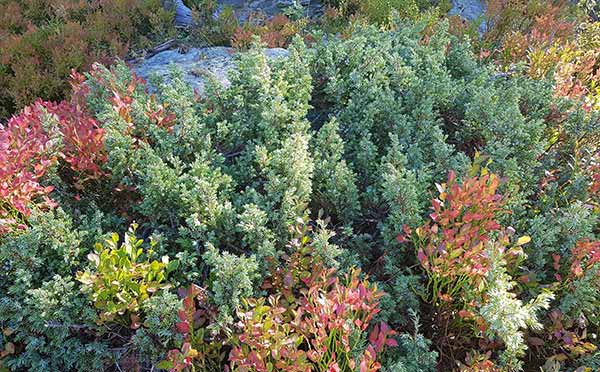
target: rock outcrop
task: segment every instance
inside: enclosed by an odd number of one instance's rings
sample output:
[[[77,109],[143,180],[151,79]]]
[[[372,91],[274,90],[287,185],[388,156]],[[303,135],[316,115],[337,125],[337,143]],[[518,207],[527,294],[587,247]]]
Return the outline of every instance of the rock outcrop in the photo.
[[[208,47],[204,48],[192,48],[185,53],[181,53],[177,50],[169,50],[161,52],[141,62],[133,67],[137,74],[147,80],[154,74],[168,80],[174,67],[182,71],[185,81],[189,83],[199,94],[203,94],[206,81],[212,76],[224,86],[229,86],[228,73],[231,69],[235,68],[234,49],[227,47]],[[287,57],[288,53],[287,49],[277,48],[264,49],[265,56],[268,58],[283,58]]]
[[[450,15],[459,15],[465,19],[471,21],[476,19],[483,15],[486,10],[486,5],[484,1],[480,0],[453,0],[452,3],[453,7],[449,12]]]
[[[449,12],[449,15],[457,15],[461,16],[464,20],[471,21],[476,20],[484,14],[486,10],[486,4],[484,0],[453,0],[452,3],[453,6]],[[486,28],[485,22],[482,22],[479,27],[479,32],[481,33],[485,32]]]
[[[191,9],[184,4],[183,0],[163,0],[162,3],[164,8],[168,10],[175,10],[175,17],[174,21],[176,26],[181,27],[187,27],[192,25],[192,13]]]
[[[134,65],[133,69],[141,76],[148,80],[154,74],[166,79],[170,77],[173,66],[183,72],[184,78],[199,94],[203,94],[206,81],[210,75],[225,86],[229,86],[228,72],[235,67],[234,50],[228,47],[206,47],[204,48],[193,48],[184,53],[174,49],[160,52]],[[274,15],[280,12],[282,8],[293,3],[293,0],[219,0],[219,6],[231,6],[241,19],[254,12],[260,11],[268,16]],[[477,19],[486,11],[485,0],[453,0],[453,6],[449,15],[459,15],[469,21]],[[185,6],[182,0],[164,0],[165,6],[175,7],[176,14],[175,21],[178,26],[189,26],[192,22],[191,10]],[[321,4],[320,0],[300,0],[307,12],[313,15],[320,10]],[[279,58],[288,56],[288,51],[281,48],[265,49],[265,55],[269,58]],[[482,24],[480,31],[486,26]]]

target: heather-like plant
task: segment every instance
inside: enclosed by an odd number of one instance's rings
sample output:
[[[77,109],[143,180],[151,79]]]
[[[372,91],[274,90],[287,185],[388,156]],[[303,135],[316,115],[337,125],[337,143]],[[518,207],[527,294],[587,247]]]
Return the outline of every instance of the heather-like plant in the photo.
[[[441,179],[449,168],[462,169],[465,165],[464,155],[455,152],[454,147],[446,142],[440,115],[454,91],[461,86],[451,82],[452,78],[445,65],[447,57],[439,52],[438,46],[449,44],[450,38],[443,32],[435,33],[428,44],[421,44],[421,33],[426,25],[421,22],[391,33],[381,34],[374,28],[366,28],[357,33],[358,37],[346,39],[336,39],[317,49],[314,71],[316,85],[315,90],[315,100],[318,108],[323,108],[320,114],[334,116],[341,129],[346,163],[356,175],[356,184],[360,192],[370,196],[366,191],[378,183],[381,170],[377,161],[388,152],[393,138],[390,134],[397,135],[399,151],[405,151],[407,170],[416,170],[420,178],[431,182],[431,178]],[[436,81],[437,89],[429,89],[432,81]],[[422,58],[427,55],[429,68]]]
[[[356,19],[370,23],[388,27],[394,23],[394,17],[400,17],[408,19],[415,19],[419,18],[420,12],[426,11],[437,7],[441,9],[442,13],[446,13],[450,10],[451,4],[446,0],[368,0],[364,1],[350,0],[329,0],[326,2],[334,7],[341,17],[345,18]]]
[[[94,323],[97,319],[97,315],[93,308],[87,306],[87,299],[81,295],[76,282],[69,276],[56,275],[39,286],[32,286],[27,292],[0,297],[0,322],[3,330],[10,330],[6,341],[13,343],[16,350],[1,362],[10,370],[30,369],[38,370],[75,369],[73,370],[94,369],[99,370],[104,368],[109,350],[109,343],[99,339],[92,341],[86,340],[86,333],[95,331]],[[18,295],[23,295],[24,299],[18,299]]]
[[[554,277],[557,260],[560,265],[565,264],[561,257],[570,256],[571,249],[579,240],[590,239],[593,235],[593,230],[597,222],[597,218],[588,206],[579,202],[572,204],[565,208],[553,209],[544,214],[540,214],[530,219],[528,233],[532,238],[531,246],[527,250],[529,257],[529,265],[536,274],[538,280],[547,281]],[[549,278],[544,277],[546,274]]]
[[[586,23],[585,18],[579,13],[574,5],[563,1],[542,2],[537,0],[517,1],[494,0],[488,4],[485,19],[485,32],[479,43],[482,58],[494,59],[504,71],[512,69],[519,64],[524,66],[524,72],[536,79],[544,79],[552,76],[556,82],[554,89],[556,95],[578,100],[583,107],[589,111],[598,105],[597,77],[598,55],[594,48],[594,23]]]
[[[589,324],[597,327],[600,323],[600,319],[597,315],[595,309],[598,305],[598,295],[600,295],[600,281],[599,276],[600,264],[600,242],[587,239],[581,239],[573,244],[568,255],[553,254],[553,265],[556,280],[560,283],[559,289],[563,291],[559,308],[561,317],[565,317],[567,322],[571,319],[585,319],[578,324],[584,328]]]
[[[129,49],[147,48],[160,37],[166,37],[173,34],[173,13],[163,9],[161,0],[143,0],[105,1],[101,3],[77,2],[68,0],[54,1],[39,0],[33,1],[9,0],[2,3],[3,12],[0,18],[0,50],[0,118],[5,119],[22,108],[31,104],[38,98],[46,100],[59,101],[68,95],[70,88],[68,80],[71,69],[88,69],[95,61],[108,62],[117,57],[124,57]]]
[[[428,372],[434,372],[436,368],[438,353],[430,350],[431,346],[431,341],[424,337],[420,332],[420,319],[415,310],[409,308],[408,312],[413,328],[412,333],[402,333],[397,336],[398,346],[390,350],[386,363],[383,363],[382,371],[399,372],[415,372],[419,371]]]
[[[224,45],[228,44],[239,27],[240,23],[232,7],[228,5],[222,6],[215,0],[191,0],[186,2],[192,11],[192,26],[188,30],[192,40],[199,40],[203,43],[211,45]]]
[[[315,164],[313,181],[314,189],[312,198],[317,206],[336,221],[347,224],[352,222],[359,214],[360,205],[359,194],[356,184],[356,176],[349,167],[344,158],[344,143],[339,133],[339,123],[335,120],[330,120],[322,126],[314,138],[313,147]]]
[[[575,278],[579,278],[583,276],[585,271],[592,269],[596,265],[600,263],[600,242],[596,241],[592,242],[583,240],[585,241],[578,241],[571,251],[571,259],[570,272]]]
[[[138,355],[134,358],[126,355],[121,359],[125,362],[129,362],[133,366],[137,365],[139,366],[156,365],[164,359],[166,353],[174,344],[177,345],[183,338],[176,328],[176,324],[179,320],[178,315],[178,311],[181,306],[181,299],[177,294],[163,290],[154,294],[146,301],[142,305],[141,309],[144,315],[144,321],[131,337],[129,351]],[[123,363],[123,367],[128,366]]]
[[[395,241],[394,237],[403,229],[403,226],[417,226],[421,221],[421,217],[423,213],[422,202],[422,197],[419,192],[423,186],[423,181],[416,178],[418,173],[413,170],[406,169],[407,163],[406,157],[403,153],[397,137],[392,137],[392,142],[390,146],[388,154],[382,158],[381,165],[381,199],[388,207],[388,213],[380,228],[385,239],[391,242]]]
[[[101,369],[106,361],[109,345],[99,338],[91,342],[86,335],[96,329],[97,313],[81,293],[73,275],[83,263],[87,250],[83,248],[92,244],[96,240],[101,219],[92,217],[81,219],[74,219],[60,207],[44,213],[34,210],[29,217],[30,228],[22,231],[12,231],[0,241],[0,260],[2,267],[0,282],[0,328],[11,331],[5,340],[14,344],[15,352],[3,358],[2,363],[10,369],[80,369],[84,368]],[[34,347],[26,348],[26,344]]]
[[[556,64],[555,72],[554,76],[556,81],[555,93],[560,96],[567,97],[581,102],[583,108],[587,111],[597,110],[600,106],[600,92],[598,89],[598,84],[600,77],[598,70],[600,63],[600,55],[595,48],[589,49],[583,49],[586,47],[575,44],[574,45],[565,47],[560,56],[560,60]],[[586,41],[582,40],[583,45]]]
[[[307,24],[307,19],[301,18],[292,21],[287,15],[278,14],[271,18],[263,17],[256,15],[252,16],[242,25],[237,27],[231,38],[231,44],[234,48],[242,50],[250,48],[254,42],[256,38],[271,48],[282,47],[286,47],[291,41],[294,36],[300,33]]]
[[[595,160],[593,164],[589,167],[589,171],[591,179],[591,182],[589,187],[589,191],[592,196],[596,198],[600,195],[600,165],[596,164],[595,165]]]
[[[253,203],[244,205],[244,210],[239,216],[239,222],[237,226],[241,231],[244,237],[244,241],[259,258],[277,257],[278,254],[275,245],[275,234],[267,227],[268,219],[268,214]]]
[[[240,257],[228,252],[218,252],[215,247],[209,244],[203,258],[211,270],[210,288],[213,293],[213,301],[217,305],[219,313],[218,321],[222,326],[226,326],[232,322],[234,313],[241,304],[243,298],[252,297],[254,292],[255,283],[258,278],[258,265],[254,256],[248,257]]]

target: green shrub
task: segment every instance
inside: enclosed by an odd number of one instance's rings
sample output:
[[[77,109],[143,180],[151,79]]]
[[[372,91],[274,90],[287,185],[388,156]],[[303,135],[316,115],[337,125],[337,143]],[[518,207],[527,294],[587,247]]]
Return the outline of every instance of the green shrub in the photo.
[[[108,350],[109,344],[103,339],[90,339],[87,333],[95,331],[94,322],[97,318],[95,311],[86,304],[87,300],[81,296],[75,282],[70,276],[64,277],[57,275],[37,288],[21,293],[14,293],[10,296],[3,296],[0,300],[0,323],[3,329],[9,329],[13,332],[7,339],[16,345],[16,351],[5,364],[12,370],[29,370],[50,371],[60,369],[82,370],[86,369],[101,370],[110,359]]]
[[[505,347],[499,359],[501,366],[509,370],[519,370],[523,369],[523,363],[519,358],[523,357],[527,348],[524,336],[524,330],[529,329],[538,330],[542,328],[542,324],[538,319],[538,313],[549,308],[551,302],[554,298],[554,294],[550,292],[543,292],[526,304],[517,298],[515,294],[510,291],[517,285],[507,272],[506,263],[501,251],[492,246],[488,251],[491,261],[491,266],[488,276],[487,300],[479,310],[483,319],[488,326],[485,333],[490,337],[497,337],[504,343]]]
[[[137,329],[131,340],[131,351],[135,356],[141,365],[156,365],[163,359],[165,354],[173,344],[179,342],[180,338],[175,329],[178,318],[178,312],[181,302],[177,295],[166,291],[160,291],[152,296],[146,301],[142,305],[141,309],[145,315],[145,319],[141,327]]]
[[[409,309],[408,314],[414,328],[413,333],[404,333],[399,336],[399,347],[391,351],[388,361],[381,370],[385,372],[431,372],[436,371],[437,357],[437,352],[431,350],[431,341],[419,333],[420,320],[415,310]]]
[[[428,10],[439,9],[442,14],[446,13],[450,10],[452,5],[450,1],[446,0],[327,0],[326,3],[339,11],[343,17],[363,19],[369,23],[384,26],[392,26],[394,22],[394,17],[399,17],[403,19],[416,19],[420,18],[420,13]]]
[[[255,284],[258,278],[258,265],[254,257],[239,257],[227,252],[223,253],[219,253],[214,246],[208,245],[207,249],[203,256],[206,263],[211,269],[211,279],[209,280],[210,288],[213,293],[213,300],[217,306],[219,311],[219,317],[217,320],[222,326],[226,326],[233,321],[233,315],[235,311],[242,304],[242,299],[253,296]]]

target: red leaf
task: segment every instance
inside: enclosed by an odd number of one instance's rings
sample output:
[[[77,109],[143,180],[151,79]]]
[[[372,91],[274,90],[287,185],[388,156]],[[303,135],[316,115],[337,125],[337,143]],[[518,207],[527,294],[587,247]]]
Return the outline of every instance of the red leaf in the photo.
[[[185,322],[178,322],[176,325],[177,328],[180,333],[185,334],[189,333],[190,329],[189,323]]]

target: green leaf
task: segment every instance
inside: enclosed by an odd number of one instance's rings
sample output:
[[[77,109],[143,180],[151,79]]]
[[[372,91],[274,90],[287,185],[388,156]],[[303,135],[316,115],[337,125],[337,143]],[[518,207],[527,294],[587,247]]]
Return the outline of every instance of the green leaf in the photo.
[[[157,261],[153,261],[150,265],[150,269],[154,272],[156,273],[156,272],[160,271],[160,265]]]
[[[163,360],[156,365],[156,368],[167,370],[174,368],[174,363],[168,360]]]
[[[166,271],[167,269],[167,273],[169,273],[176,270],[179,266],[179,261],[177,260],[173,260],[175,261],[171,261],[167,264]]]

